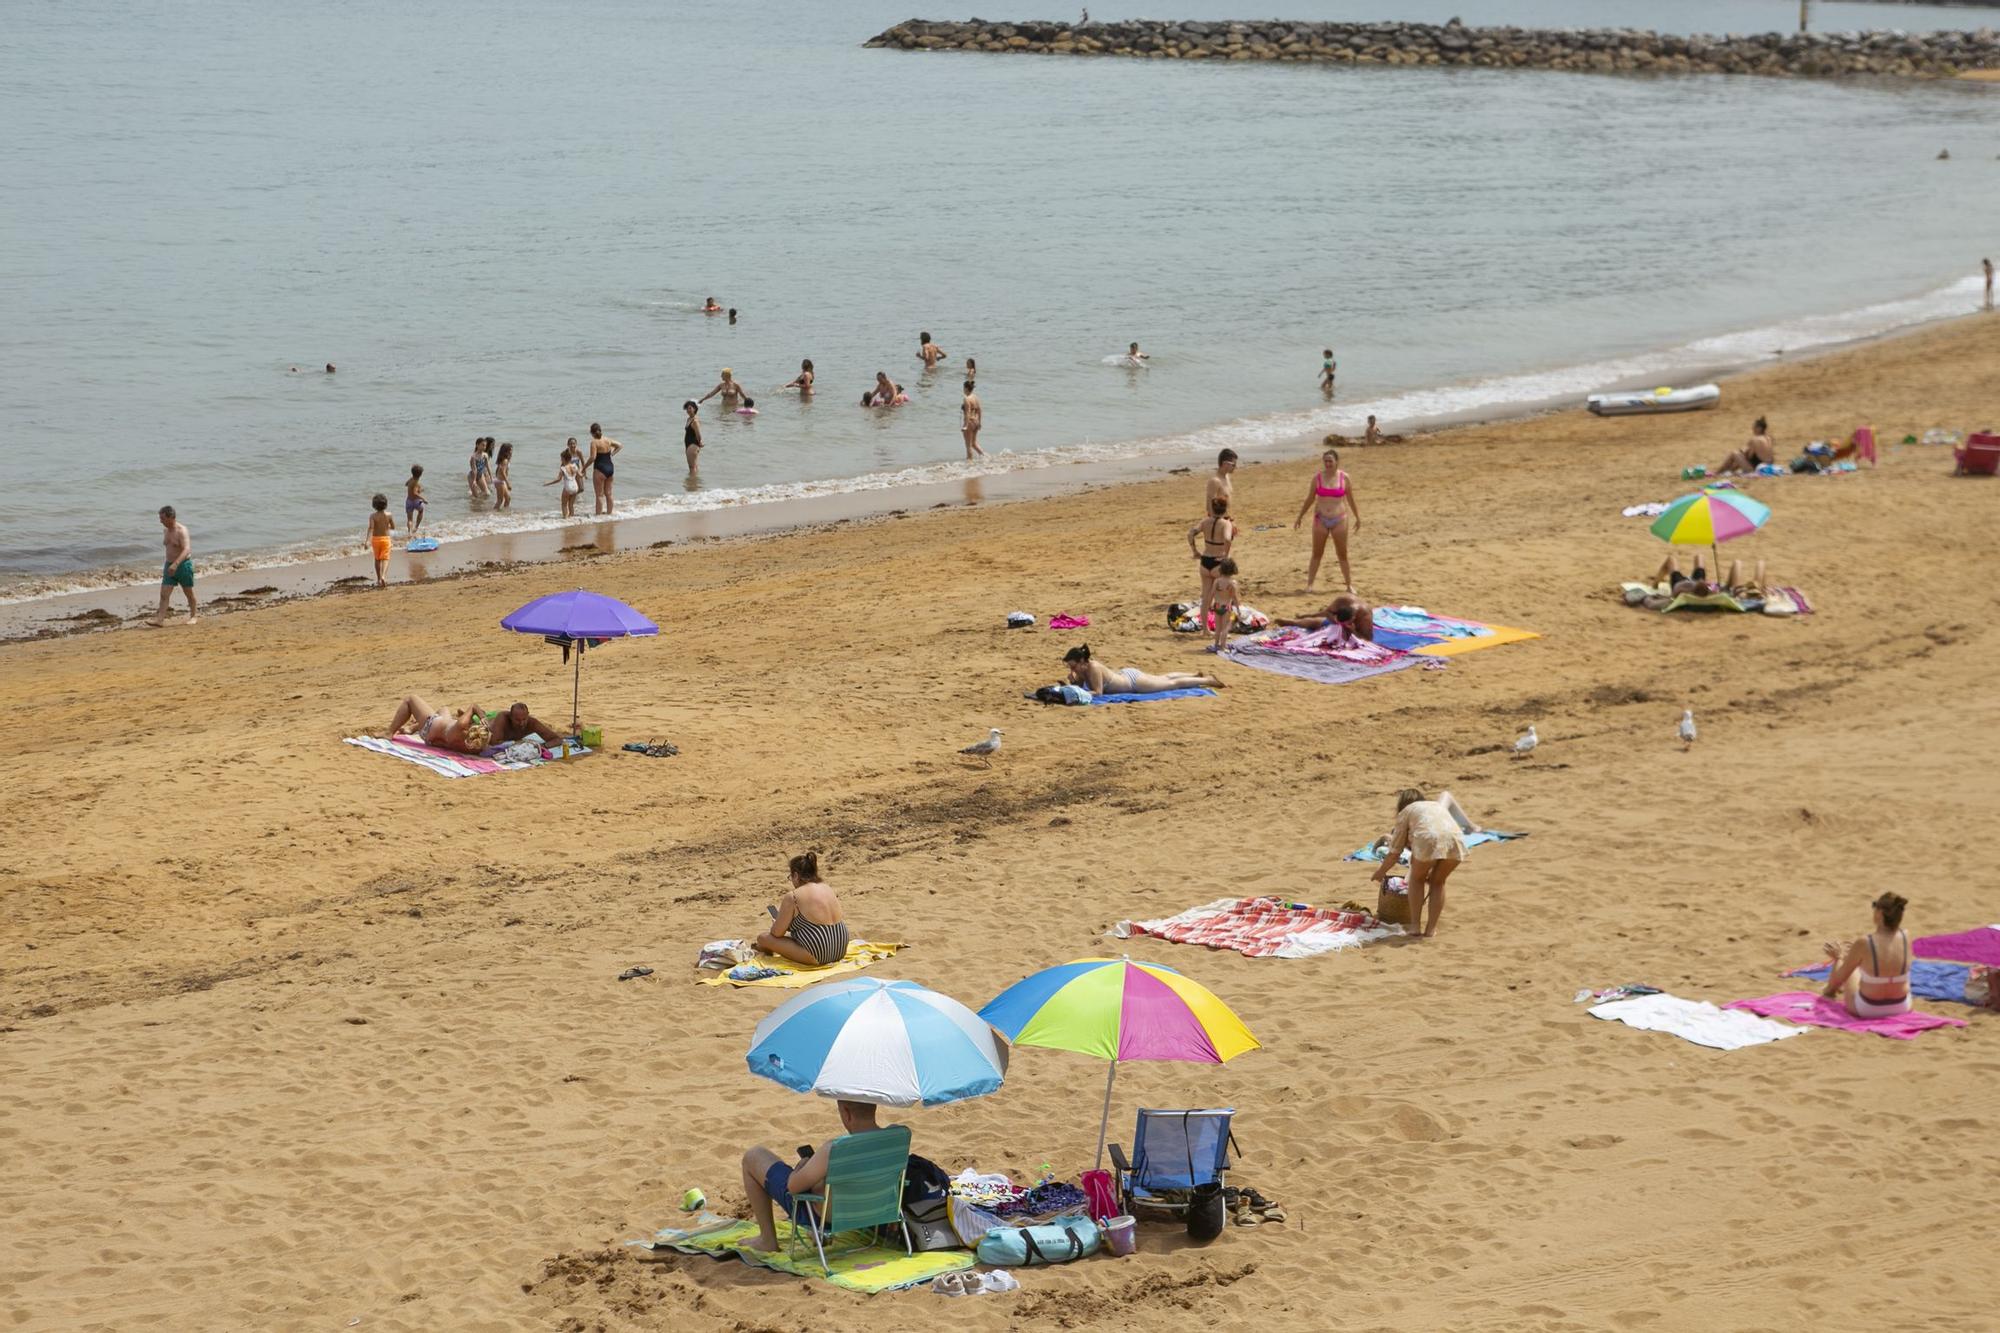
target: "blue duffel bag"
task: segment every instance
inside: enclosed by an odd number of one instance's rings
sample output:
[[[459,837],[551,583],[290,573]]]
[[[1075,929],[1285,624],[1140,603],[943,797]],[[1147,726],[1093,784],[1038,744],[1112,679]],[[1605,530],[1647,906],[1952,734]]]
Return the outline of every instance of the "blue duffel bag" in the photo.
[[[998,1267],[1019,1267],[1069,1262],[1095,1253],[1102,1243],[1098,1226],[1086,1217],[1030,1227],[1002,1227],[989,1230],[979,1240],[976,1251],[979,1262]]]

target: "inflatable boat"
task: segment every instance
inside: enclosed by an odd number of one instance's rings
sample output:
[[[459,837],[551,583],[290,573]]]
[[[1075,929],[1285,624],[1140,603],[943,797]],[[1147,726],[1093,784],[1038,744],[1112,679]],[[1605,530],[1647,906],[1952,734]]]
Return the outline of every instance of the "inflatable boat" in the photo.
[[[1681,389],[1662,387],[1651,390],[1589,395],[1587,402],[1588,411],[1601,416],[1641,415],[1683,412],[1713,408],[1719,403],[1720,391],[1714,383]]]

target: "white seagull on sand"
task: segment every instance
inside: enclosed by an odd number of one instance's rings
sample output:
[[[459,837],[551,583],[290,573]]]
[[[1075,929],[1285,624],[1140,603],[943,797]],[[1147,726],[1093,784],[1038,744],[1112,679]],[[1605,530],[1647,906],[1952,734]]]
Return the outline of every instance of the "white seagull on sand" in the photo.
[[[975,756],[990,762],[991,756],[1000,752],[1002,729],[992,727],[987,738],[973,745],[963,748],[958,752],[964,755]]]
[[[1680,739],[1684,742],[1684,747],[1691,747],[1697,737],[1697,730],[1691,709],[1685,709],[1677,731]]]
[[[1529,754],[1537,747],[1539,740],[1534,727],[1531,723],[1525,733],[1514,742],[1513,751],[1517,757],[1523,757]]]

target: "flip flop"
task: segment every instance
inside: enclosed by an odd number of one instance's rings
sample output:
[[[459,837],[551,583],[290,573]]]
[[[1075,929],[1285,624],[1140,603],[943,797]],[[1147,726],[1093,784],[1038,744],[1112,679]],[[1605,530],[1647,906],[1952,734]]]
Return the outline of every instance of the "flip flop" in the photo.
[[[653,969],[645,966],[634,966],[619,974],[617,980],[622,981],[653,975]]]

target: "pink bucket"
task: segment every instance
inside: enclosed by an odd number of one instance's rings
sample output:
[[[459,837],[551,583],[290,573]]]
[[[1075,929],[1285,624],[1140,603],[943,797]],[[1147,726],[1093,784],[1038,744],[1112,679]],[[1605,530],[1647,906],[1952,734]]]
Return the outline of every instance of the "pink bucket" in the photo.
[[[1103,1233],[1110,1251],[1117,1256],[1129,1256],[1136,1248],[1136,1219],[1130,1215],[1120,1215],[1106,1220],[1103,1226]]]

